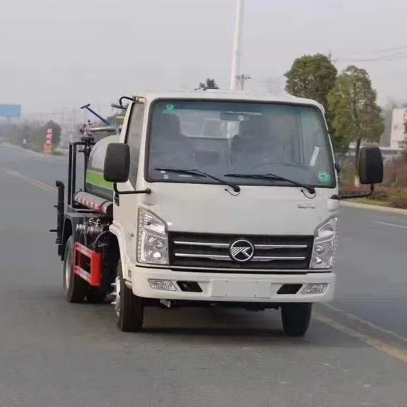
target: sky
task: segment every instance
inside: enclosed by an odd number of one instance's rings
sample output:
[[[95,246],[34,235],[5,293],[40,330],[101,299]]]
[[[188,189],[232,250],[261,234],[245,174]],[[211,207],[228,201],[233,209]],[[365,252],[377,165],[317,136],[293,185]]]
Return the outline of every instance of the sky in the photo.
[[[22,104],[24,112],[39,112],[56,108],[81,106],[86,103],[107,106],[121,96],[147,90],[192,89],[208,77],[216,79],[221,87],[229,88],[232,45],[236,0],[0,0],[0,103],[13,103]],[[407,99],[406,75],[407,69],[407,0],[246,0],[244,17],[241,72],[251,76],[246,89],[279,92],[284,84],[281,79],[296,57],[306,54],[330,52],[339,71],[351,63],[368,70],[382,105],[389,99]],[[382,60],[387,54],[395,57]]]

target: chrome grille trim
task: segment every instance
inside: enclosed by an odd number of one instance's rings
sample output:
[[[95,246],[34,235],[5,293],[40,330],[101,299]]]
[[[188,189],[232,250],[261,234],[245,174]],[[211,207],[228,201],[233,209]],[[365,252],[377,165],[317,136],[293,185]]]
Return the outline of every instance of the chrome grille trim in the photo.
[[[181,232],[169,232],[170,268],[194,271],[203,270],[226,270],[239,273],[246,271],[253,272],[302,272],[309,269],[314,237],[310,236],[279,236],[273,235],[265,236],[261,235],[247,236],[218,234],[218,235]],[[251,260],[244,262],[233,261],[229,249],[236,240],[246,240],[254,246],[254,254]]]
[[[177,253],[176,253],[175,251],[174,255],[175,257],[184,258],[195,258],[210,259],[222,261],[230,261],[231,257],[228,255],[222,255],[200,254]],[[252,261],[299,261],[307,259],[305,257],[287,257],[259,256],[254,256]]]
[[[185,241],[173,241],[174,245],[193,246],[211,247],[218,248],[229,248],[231,243],[215,243],[207,242]],[[255,249],[263,250],[274,249],[306,249],[308,245],[293,245],[271,244],[254,244]]]

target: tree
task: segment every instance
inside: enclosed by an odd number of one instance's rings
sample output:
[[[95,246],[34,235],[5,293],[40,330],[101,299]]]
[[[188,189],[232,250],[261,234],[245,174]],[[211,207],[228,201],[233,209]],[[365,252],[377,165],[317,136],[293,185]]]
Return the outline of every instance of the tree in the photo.
[[[57,123],[51,120],[47,122],[43,128],[45,130],[45,134],[46,133],[48,129],[52,129],[53,133],[53,142],[54,146],[58,146],[60,142],[61,138],[61,134],[62,130],[61,126]]]
[[[376,103],[377,95],[376,91],[372,88],[371,80],[366,70],[358,68],[354,66],[349,66],[338,77],[334,88],[329,94],[328,99],[333,118],[332,123],[335,132],[337,136],[345,140],[356,142],[355,159],[355,167],[357,164],[361,145],[363,141],[378,142],[384,131],[384,125],[380,107]]]
[[[23,137],[26,141],[25,147],[28,149],[39,152],[43,151],[48,129],[53,129],[53,145],[58,146],[60,142],[61,138],[61,126],[54,121],[50,120],[46,124],[42,124],[33,122],[31,123],[27,123],[23,128]]]
[[[294,96],[312,99],[317,101],[322,104],[326,112],[326,121],[331,134],[332,141],[335,152],[340,153],[346,153],[349,143],[336,135],[333,130],[332,125],[332,117],[328,100],[328,94],[335,86],[337,75],[337,70],[331,61],[330,57],[322,54],[305,55],[295,60],[290,70],[284,75],[287,79],[286,86],[286,91]]]
[[[200,82],[198,89],[206,90],[211,89],[219,89],[218,85],[216,83],[215,79],[211,79],[210,78],[206,79],[205,83]]]
[[[287,79],[286,87],[286,91],[294,96],[308,98],[315,100],[322,104],[327,111],[328,109],[328,95],[335,85],[337,74],[337,70],[331,61],[329,56],[320,54],[314,55],[305,55],[295,60],[290,70],[285,75]]]

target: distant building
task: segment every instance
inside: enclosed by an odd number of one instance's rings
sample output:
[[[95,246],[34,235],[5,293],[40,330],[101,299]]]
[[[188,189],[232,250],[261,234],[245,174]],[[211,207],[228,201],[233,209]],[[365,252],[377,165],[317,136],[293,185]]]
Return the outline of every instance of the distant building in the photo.
[[[404,132],[405,129],[404,124],[407,120],[407,109],[403,108],[397,108],[393,110],[392,119],[392,123],[390,141],[390,148],[393,149],[403,148],[406,136]]]

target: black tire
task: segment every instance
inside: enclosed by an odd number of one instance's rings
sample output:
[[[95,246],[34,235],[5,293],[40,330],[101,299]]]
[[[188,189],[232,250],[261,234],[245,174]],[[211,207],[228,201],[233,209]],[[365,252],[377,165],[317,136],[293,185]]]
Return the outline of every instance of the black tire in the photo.
[[[117,274],[120,286],[120,297],[115,296],[119,306],[118,308],[117,303],[115,307],[116,317],[116,324],[119,329],[124,332],[138,332],[142,330],[144,315],[144,299],[134,295],[131,289],[126,286],[123,276],[121,262],[119,261],[117,269]]]
[[[290,303],[281,305],[281,313],[283,328],[286,335],[292,337],[303,337],[306,333],[309,327],[311,318],[312,310],[312,304],[308,303]]]
[[[95,287],[89,287],[89,288],[86,294],[87,301],[93,304],[100,304],[104,302],[107,295],[105,291],[99,288]]]
[[[74,273],[74,240],[73,236],[70,236],[66,244],[64,257],[63,272],[63,284],[64,290],[66,294],[67,301],[71,303],[79,303],[83,301],[86,294],[89,288],[89,284],[79,276]]]

